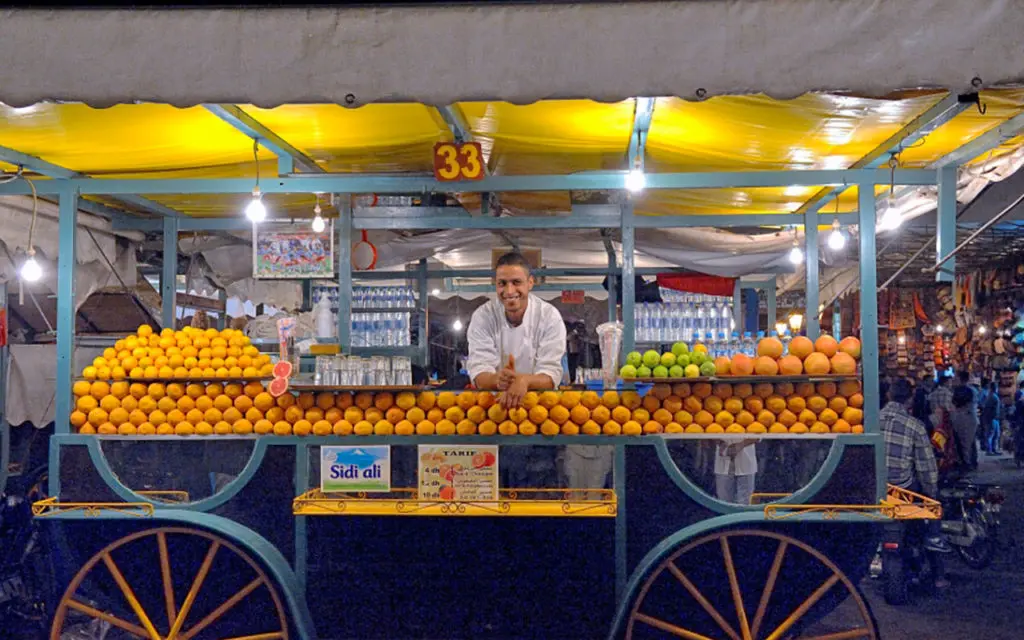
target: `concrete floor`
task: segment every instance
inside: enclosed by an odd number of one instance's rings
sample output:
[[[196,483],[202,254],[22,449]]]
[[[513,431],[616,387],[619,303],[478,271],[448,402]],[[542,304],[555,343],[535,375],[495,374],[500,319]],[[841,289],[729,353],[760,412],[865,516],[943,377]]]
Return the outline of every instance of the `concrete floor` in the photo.
[[[880,626],[883,640],[941,640],[950,639],[1019,640],[1024,637],[1024,622],[1021,617],[1020,605],[1024,600],[1024,537],[1020,533],[1024,524],[1024,469],[1018,469],[1009,456],[994,458],[983,456],[976,476],[978,481],[999,483],[1006,492],[1007,498],[1002,511],[1001,546],[992,565],[981,571],[972,570],[962,563],[955,554],[948,559],[946,566],[951,586],[935,595],[919,598],[911,604],[899,607],[890,606],[884,600],[880,586],[875,580],[866,579],[862,586]]]

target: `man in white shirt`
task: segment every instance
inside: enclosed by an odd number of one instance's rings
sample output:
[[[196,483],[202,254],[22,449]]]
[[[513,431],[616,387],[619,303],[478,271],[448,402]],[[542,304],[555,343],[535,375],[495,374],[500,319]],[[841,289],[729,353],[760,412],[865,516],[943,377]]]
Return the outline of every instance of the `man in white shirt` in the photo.
[[[562,362],[566,347],[566,329],[560,313],[551,305],[530,293],[534,284],[528,261],[519,253],[507,253],[499,258],[496,267],[497,298],[484,304],[473,313],[467,333],[469,352],[467,371],[477,389],[502,391],[501,403],[506,409],[520,406],[527,391],[554,389],[562,379],[563,371]]]

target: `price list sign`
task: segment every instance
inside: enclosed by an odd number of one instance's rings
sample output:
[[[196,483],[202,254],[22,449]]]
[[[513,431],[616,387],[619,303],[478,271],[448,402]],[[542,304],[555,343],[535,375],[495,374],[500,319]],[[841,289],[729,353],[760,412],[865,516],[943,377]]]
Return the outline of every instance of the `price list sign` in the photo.
[[[499,496],[498,487],[498,445],[419,445],[418,450],[419,487],[419,500],[474,502],[497,501]]]

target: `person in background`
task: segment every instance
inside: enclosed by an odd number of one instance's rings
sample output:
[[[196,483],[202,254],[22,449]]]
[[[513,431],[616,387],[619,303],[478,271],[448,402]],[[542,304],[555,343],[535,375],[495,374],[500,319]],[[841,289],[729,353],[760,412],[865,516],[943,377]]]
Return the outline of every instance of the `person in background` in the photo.
[[[936,387],[928,397],[929,404],[931,412],[931,420],[933,427],[936,427],[948,419],[954,408],[952,400],[953,396],[951,385],[952,376],[940,375],[937,380]]]
[[[977,461],[976,436],[979,424],[977,411],[973,402],[973,392],[968,386],[958,386],[953,393],[953,410],[950,417],[958,459],[963,470],[972,470],[977,468]]]
[[[758,440],[740,440],[736,441],[720,441],[716,443],[716,452],[714,466],[716,495],[719,500],[736,504],[749,505],[755,488],[755,480],[758,467],[755,446]]]
[[[982,443],[987,455],[995,455],[999,454],[1000,422],[1002,418],[1001,403],[998,393],[996,381],[988,381],[986,386],[981,404],[981,411]]]
[[[584,342],[585,327],[583,322],[574,322],[567,334],[567,364],[569,375],[569,383],[574,385],[577,381],[577,372],[580,362],[580,357]]]
[[[879,423],[885,446],[885,456],[888,482],[896,486],[918,492],[935,499],[938,494],[938,471],[932,445],[923,423],[911,415],[909,409],[914,394],[910,382],[904,379],[896,379],[889,389],[891,399],[880,412]],[[937,520],[927,520],[926,549],[937,553],[948,553],[953,549],[941,534],[941,522]]]
[[[930,390],[928,385],[929,380],[923,377],[915,387],[913,399],[912,411],[912,415],[919,420],[925,425],[929,435],[933,432],[933,427],[930,416],[929,401],[929,394]]]

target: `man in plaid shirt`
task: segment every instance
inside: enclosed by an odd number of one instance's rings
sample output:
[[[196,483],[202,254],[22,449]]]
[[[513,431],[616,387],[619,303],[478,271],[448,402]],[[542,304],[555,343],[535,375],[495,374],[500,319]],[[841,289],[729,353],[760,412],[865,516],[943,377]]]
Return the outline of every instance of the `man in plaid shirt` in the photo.
[[[912,416],[909,411],[913,396],[913,389],[908,380],[900,379],[894,382],[889,390],[890,402],[880,411],[879,422],[885,445],[888,482],[899,487],[919,491],[929,497],[936,498],[938,494],[938,470],[931,442],[924,424]],[[952,550],[949,544],[941,535],[941,523],[937,520],[928,520],[928,533],[925,546],[927,550],[946,553]]]

